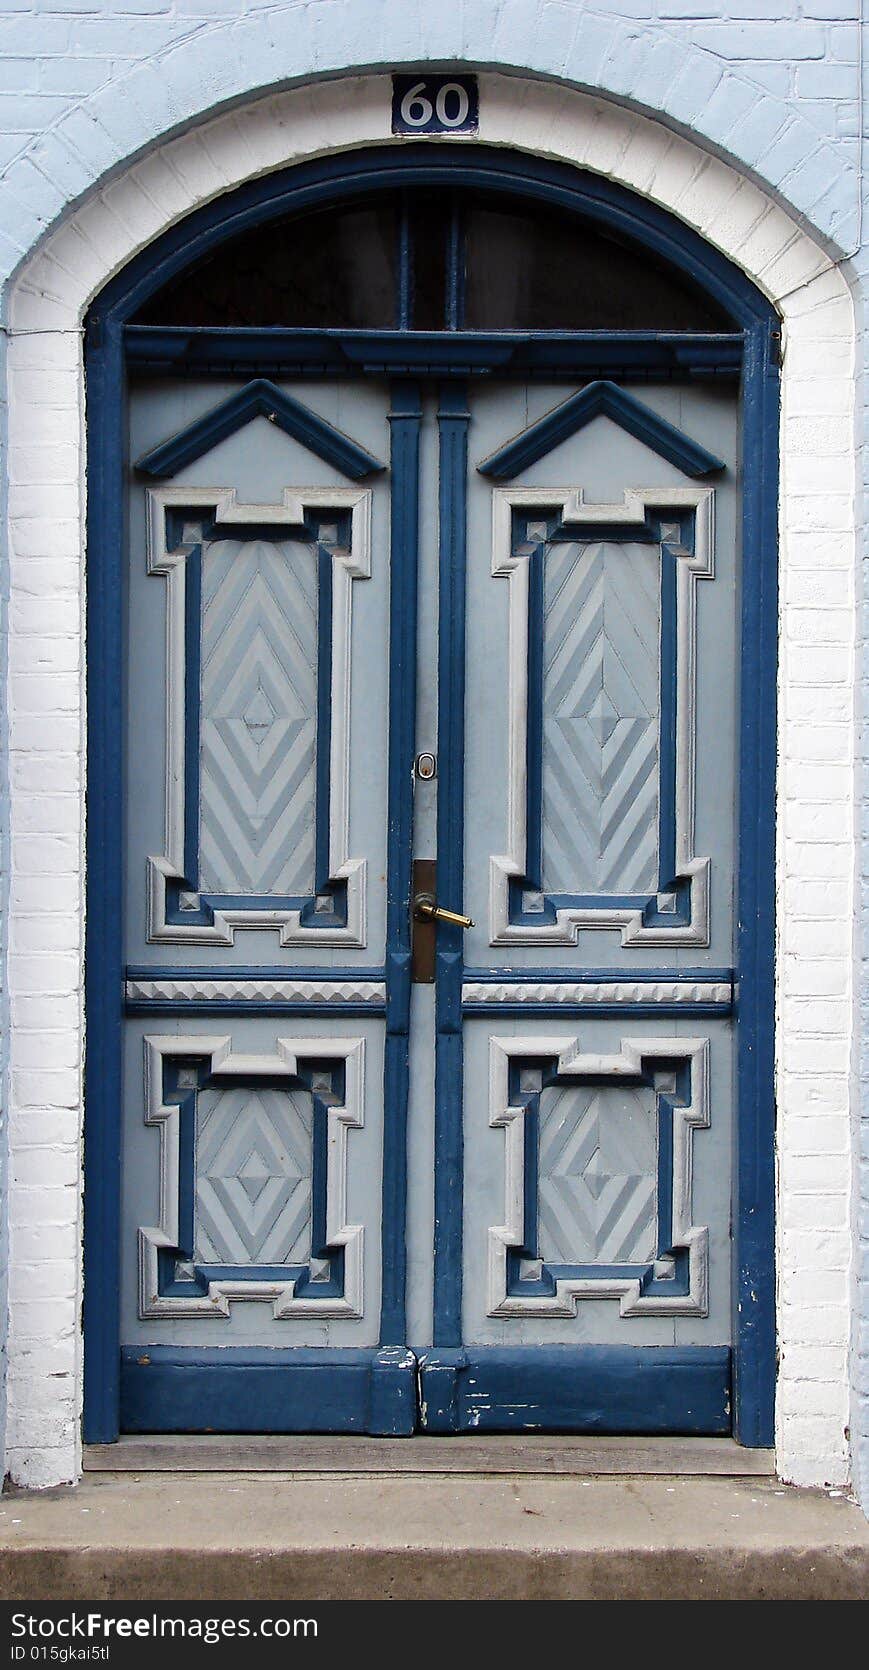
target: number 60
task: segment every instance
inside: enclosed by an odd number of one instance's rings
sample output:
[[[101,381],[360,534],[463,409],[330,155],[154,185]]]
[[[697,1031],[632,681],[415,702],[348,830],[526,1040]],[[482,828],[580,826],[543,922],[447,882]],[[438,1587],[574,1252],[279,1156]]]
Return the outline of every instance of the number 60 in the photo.
[[[466,122],[469,114],[469,99],[466,90],[457,82],[446,83],[438,91],[433,105],[425,93],[426,81],[420,81],[408,90],[401,102],[400,109],[401,118],[409,127],[422,128],[428,125],[435,115],[440,126],[449,129],[461,128]]]

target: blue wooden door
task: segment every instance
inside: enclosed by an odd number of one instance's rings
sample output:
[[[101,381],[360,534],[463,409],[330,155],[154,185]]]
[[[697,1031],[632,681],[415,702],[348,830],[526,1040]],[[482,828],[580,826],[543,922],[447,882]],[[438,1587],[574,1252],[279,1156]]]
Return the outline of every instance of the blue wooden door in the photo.
[[[400,1109],[402,1090],[386,1059],[387,880],[395,844],[388,832],[390,577],[390,486],[402,493],[402,430],[391,470],[387,397],[379,387],[278,387],[258,380],[246,386],[139,384],[132,403],[127,689],[126,1068],[123,1169],[122,1426],[135,1430],[410,1430],[416,1413],[413,1361],[402,1347],[382,1349],[383,1237],[403,1238],[403,1201],[392,1174],[400,1164],[385,1098]]]
[[[441,749],[438,875],[442,903],[467,913],[474,926],[439,928],[436,1065],[433,1347],[423,1354],[422,1397],[428,1430],[729,1431],[731,1322],[730,1223],[735,1114],[732,1027],[738,658],[734,406],[730,397],[692,389],[631,389],[600,382],[577,391],[541,386],[475,389],[463,419],[442,409],[441,538]],[[464,423],[468,467],[457,466],[449,430]]]
[[[123,1116],[122,1426],[129,1430],[727,1430],[729,1423],[733,909],[737,655],[734,402],[700,389],[515,386],[154,382],[137,385],[132,408],[126,711],[126,1074]],[[426,875],[438,906],[472,918],[472,927],[415,919],[415,876]]]

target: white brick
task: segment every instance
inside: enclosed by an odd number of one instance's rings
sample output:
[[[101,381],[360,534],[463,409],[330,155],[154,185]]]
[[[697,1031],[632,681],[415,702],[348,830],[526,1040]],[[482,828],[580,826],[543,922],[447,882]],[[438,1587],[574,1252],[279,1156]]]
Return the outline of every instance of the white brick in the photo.
[[[83,966],[80,955],[59,955],[55,953],[48,955],[15,953],[10,958],[10,974],[14,992],[33,995],[40,993],[47,1003],[52,1002],[57,994],[64,995],[71,991],[78,991],[83,976]]]
[[[851,834],[851,809],[847,803],[831,803],[791,800],[784,808],[784,834],[795,842],[827,842],[841,842],[843,836]]]
[[[66,1221],[55,1225],[44,1221],[17,1226],[14,1231],[14,1252],[22,1267],[43,1259],[54,1264],[63,1263],[69,1271],[76,1271],[80,1237],[78,1223]]]
[[[824,1112],[838,1113],[849,1110],[850,1100],[850,1079],[844,1068],[845,1064],[843,1059],[843,1071],[838,1074],[828,1075],[822,1079],[815,1075],[800,1077],[780,1069],[778,1081],[779,1105],[783,1119],[790,1115]]]
[[[784,1230],[780,1238],[781,1252],[793,1270],[818,1268],[828,1270],[838,1269],[844,1276],[848,1273],[851,1257],[851,1249],[848,1225],[844,1224],[836,1228],[792,1228]]]
[[[827,644],[811,642],[807,634],[804,642],[795,643],[786,640],[782,647],[781,664],[789,686],[812,684],[820,687],[844,685],[853,700],[853,667],[848,658],[843,656],[839,650]]]
[[[25,1231],[39,1229],[44,1225],[53,1232],[59,1226],[71,1231],[80,1241],[80,1217],[81,1191],[78,1181],[74,1187],[49,1187],[43,1184],[17,1189],[11,1202],[10,1227],[14,1245],[19,1246],[19,1238]],[[34,1372],[42,1372],[37,1361],[50,1347],[44,1342],[38,1342],[37,1347],[29,1353]],[[10,1362],[10,1378],[24,1370],[20,1358]],[[12,1314],[12,1322],[15,1327],[20,1313],[16,1308]]]
[[[77,918],[72,912],[62,916],[16,915],[10,932],[10,944],[15,954],[22,953],[61,952],[77,948],[80,942],[80,930]]]
[[[798,957],[790,955],[781,960],[781,977],[783,989],[786,994],[796,994],[810,995],[814,998],[835,997],[845,997],[850,988],[850,966],[840,959],[823,960]]]
[[[22,801],[17,817],[16,836],[23,835],[29,838],[33,834],[65,834],[78,833],[81,828],[81,804],[74,792],[64,794],[32,796],[26,801]],[[13,861],[17,863],[19,848],[16,839],[13,846]]]
[[[850,1179],[850,1156],[847,1152],[843,1154],[821,1154],[799,1155],[791,1153],[783,1154],[780,1160],[782,1180],[784,1188],[796,1194],[820,1194],[840,1196],[848,1191]]]
[[[853,724],[853,691],[845,684],[831,686],[813,685],[798,686],[791,683],[788,690],[787,702],[788,718],[795,721],[810,721],[817,717],[832,723],[846,724],[850,728]]]
[[[38,994],[19,992],[12,995],[11,1002],[12,1024],[14,1029],[30,1030],[44,1027],[49,1006],[42,991]],[[62,1029],[68,1037],[76,1038],[81,1017],[79,992],[72,990],[65,994],[53,994],[50,1006],[50,1017],[54,1024],[53,1029]]]
[[[79,754],[62,755],[57,753],[28,755],[16,749],[11,758],[13,787],[32,795],[49,794],[53,791],[66,792],[79,782],[81,763]]]
[[[850,805],[852,781],[852,771],[842,766],[814,762],[810,764],[789,759],[784,767],[784,785],[789,799],[794,801],[839,803],[843,808]]]
[[[78,715],[55,714],[48,718],[18,714],[15,718],[15,737],[16,751],[22,754],[69,753],[81,746],[81,722]]]
[[[81,1049],[75,1032],[41,1029],[37,1031],[18,1031],[13,1042],[12,1053],[15,1066],[19,1069],[39,1069],[50,1063],[53,1068],[73,1067],[78,1069],[81,1059]],[[18,1110],[13,1110],[10,1123],[14,1126]],[[76,1133],[67,1130],[67,1140]]]
[[[51,1069],[49,1057],[40,1070],[12,1070],[12,1092],[18,1107],[38,1110],[47,1107],[79,1108],[81,1104],[81,1076],[77,1070],[69,1068]],[[52,1179],[45,1177],[33,1177],[30,1181],[48,1183]]]
[[[792,644],[833,645],[850,648],[853,635],[853,612],[848,609],[815,609],[809,610],[792,608],[788,610],[785,622],[785,631]]]
[[[848,1201],[839,1194],[804,1196],[783,1192],[780,1201],[780,1215],[783,1228],[813,1230],[848,1228],[850,1220]],[[808,1321],[805,1307],[800,1306],[798,1319],[799,1339],[806,1339],[818,1337],[808,1332]]]
[[[824,1155],[839,1154],[845,1157],[849,1173],[851,1161],[850,1125],[847,1113],[824,1113],[812,1116],[789,1114],[786,1133],[787,1145],[791,1152],[799,1155],[800,1160],[813,1155]],[[784,1270],[781,1276],[783,1291],[791,1279],[798,1284],[808,1274],[803,1271]],[[837,1295],[841,1295],[841,1280],[837,1277]]]
[[[789,741],[794,761],[799,763],[828,762],[848,763],[852,757],[853,745],[853,735],[851,727],[845,723],[830,725],[823,722],[825,716],[822,712],[814,724],[791,723],[789,727]]]
[[[847,1353],[839,1346],[813,1344],[809,1345],[791,1345],[782,1355],[782,1368],[789,1379],[816,1382],[831,1388],[840,1389],[843,1377],[847,1370]]]
[[[851,575],[846,568],[838,570],[813,571],[805,570],[795,570],[789,576],[787,582],[787,601],[797,607],[813,606],[838,608],[851,606],[853,591]]]
[[[801,879],[788,879],[785,890],[785,901],[786,909],[796,921],[814,918],[822,920],[834,919],[839,922],[851,909],[851,889],[846,883]]]
[[[825,367],[823,372],[814,377],[810,376],[795,378],[790,382],[787,390],[785,410],[789,418],[805,417],[814,418],[821,416],[840,417],[847,421],[853,409],[853,393],[849,378],[829,376],[829,368]]]
[[[847,1035],[850,1021],[850,1004],[845,1001],[824,1000],[817,995],[804,999],[791,999],[785,1002],[782,1012],[785,1025],[808,1036],[829,1035],[836,1038],[841,1049],[841,1039]]]
[[[80,1158],[78,1147],[60,1148],[56,1147],[22,1147],[12,1156],[11,1171],[13,1182],[25,1186],[41,1182],[47,1186],[74,1186],[78,1177]],[[32,1315],[34,1301],[28,1293],[28,1306]]]
[[[44,634],[65,636],[75,643],[78,651],[77,637],[81,623],[80,600],[74,596],[60,599],[56,597],[40,598],[18,594],[13,597],[10,618],[12,630],[24,636],[34,637]]]
[[[39,1448],[21,1449],[10,1443],[6,1455],[7,1468],[10,1474],[21,1487],[29,1489],[41,1489],[74,1482],[78,1476],[80,1464],[74,1430],[69,1430],[66,1424],[60,1429],[64,1442],[57,1444],[42,1443]],[[10,1426],[15,1415],[10,1414]]]
[[[35,914],[52,914],[59,911],[76,914],[81,902],[81,881],[77,875],[51,877],[41,876],[16,878],[11,889],[12,908]]]

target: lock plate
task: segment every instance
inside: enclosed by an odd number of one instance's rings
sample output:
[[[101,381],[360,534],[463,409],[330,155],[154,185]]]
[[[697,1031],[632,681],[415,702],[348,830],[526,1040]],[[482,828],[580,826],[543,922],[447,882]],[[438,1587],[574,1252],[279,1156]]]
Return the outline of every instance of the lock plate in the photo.
[[[419,919],[414,916],[412,902],[420,893],[434,895],[436,884],[436,861],[432,859],[415,859],[412,868],[411,909],[411,978],[413,983],[435,983],[435,960],[437,925],[436,920]]]

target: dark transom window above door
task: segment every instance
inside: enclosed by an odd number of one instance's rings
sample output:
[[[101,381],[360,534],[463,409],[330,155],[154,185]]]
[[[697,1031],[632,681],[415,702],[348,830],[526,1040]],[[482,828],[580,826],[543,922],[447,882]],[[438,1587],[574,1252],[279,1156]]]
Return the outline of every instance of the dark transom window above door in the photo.
[[[155,326],[278,327],[286,329],[393,329],[419,331],[647,331],[721,333],[733,331],[733,320],[688,275],[651,254],[627,236],[533,200],[477,191],[432,189],[418,193],[393,191],[272,220],[238,234],[161,289],[136,313],[134,324]]]

